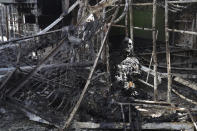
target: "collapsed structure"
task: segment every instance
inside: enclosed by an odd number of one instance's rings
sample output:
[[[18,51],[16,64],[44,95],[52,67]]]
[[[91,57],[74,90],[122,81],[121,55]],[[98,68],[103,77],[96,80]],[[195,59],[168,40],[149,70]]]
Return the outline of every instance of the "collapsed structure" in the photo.
[[[22,111],[29,119],[54,126],[59,129],[72,130],[86,129],[113,130],[120,129],[137,131],[140,130],[158,130],[162,129],[173,130],[183,130],[194,131],[197,127],[196,123],[197,87],[195,80],[197,74],[195,56],[196,39],[197,15],[192,16],[192,26],[185,24],[185,29],[192,28],[191,32],[179,29],[172,29],[182,27],[182,23],[175,25],[178,22],[184,22],[187,20],[180,20],[172,19],[175,14],[179,19],[185,14],[187,19],[188,15],[187,13],[192,11],[196,12],[195,0],[159,1],[161,0],[145,1],[151,3],[141,3],[144,1],[121,0],[97,0],[99,1],[89,0],[84,1],[78,0],[73,1],[65,0],[50,1],[40,0],[0,0],[1,4],[1,26],[0,61],[0,72],[1,78],[0,95],[1,101],[10,105]],[[142,9],[142,6],[153,6],[151,14],[152,18],[151,27],[148,28],[135,26],[135,12],[138,8]],[[157,14],[157,7],[163,8],[165,15],[165,30],[158,26],[157,20],[158,16],[163,14]],[[143,41],[147,36],[134,37],[141,34],[135,30],[150,31],[151,33],[150,43],[147,39]],[[183,36],[175,33],[187,34],[191,35],[189,42],[175,45],[181,41]],[[123,38],[115,36],[115,28],[121,28],[123,31]],[[54,9],[46,10],[47,6],[52,7],[55,5]],[[163,33],[165,36],[158,36]],[[126,41],[122,42],[125,37]]]

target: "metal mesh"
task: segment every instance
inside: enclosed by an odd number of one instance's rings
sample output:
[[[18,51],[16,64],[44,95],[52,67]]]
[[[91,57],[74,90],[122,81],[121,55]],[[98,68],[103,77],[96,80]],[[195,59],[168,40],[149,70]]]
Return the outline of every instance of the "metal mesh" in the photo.
[[[13,68],[9,74],[5,78],[6,83],[2,83],[0,90],[2,95],[8,98],[11,102],[19,105],[26,111],[35,114],[48,122],[53,124],[58,127],[62,125],[67,117],[70,113],[79,97],[88,75],[93,61],[96,56],[97,50],[93,45],[96,41],[96,37],[102,34],[105,28],[107,22],[109,22],[115,8],[113,7],[105,11],[107,16],[104,20],[102,17],[90,22],[84,22],[79,23],[75,26],[64,27],[61,33],[52,34],[38,39],[34,39],[23,41],[19,43],[11,43],[0,47],[1,67],[8,68]],[[63,44],[61,41],[62,37],[64,39]]]

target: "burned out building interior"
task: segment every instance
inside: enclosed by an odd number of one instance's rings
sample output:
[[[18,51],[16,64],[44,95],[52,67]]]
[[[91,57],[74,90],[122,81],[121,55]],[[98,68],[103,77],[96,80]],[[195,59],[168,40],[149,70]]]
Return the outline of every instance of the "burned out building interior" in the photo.
[[[0,0],[0,112],[0,131],[99,131],[117,131],[121,130],[126,131],[164,131],[197,131],[197,13],[197,0]]]

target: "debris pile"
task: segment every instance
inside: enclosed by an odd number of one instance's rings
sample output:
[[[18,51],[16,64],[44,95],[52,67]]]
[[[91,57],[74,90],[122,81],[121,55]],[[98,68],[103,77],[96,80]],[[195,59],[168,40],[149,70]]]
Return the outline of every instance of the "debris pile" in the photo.
[[[26,116],[24,121],[18,124],[25,122],[27,117],[31,120],[44,124],[43,127],[35,127],[35,129],[44,130],[50,129],[54,130],[59,129],[64,130],[114,130],[119,129],[136,131],[147,130],[184,130],[193,131],[196,127],[197,85],[193,79],[197,75],[195,68],[185,69],[185,75],[180,71],[181,67],[175,67],[174,65],[182,59],[176,59],[178,49],[184,52],[182,48],[173,46],[169,47],[169,32],[180,32],[186,34],[196,35],[195,32],[170,29],[168,19],[168,11],[175,13],[184,11],[189,6],[181,6],[181,4],[188,3],[194,1],[161,1],[153,0],[152,3],[140,3],[136,0],[100,0],[96,1],[88,0],[83,1],[79,0],[72,1],[66,0],[64,2],[70,4],[55,21],[40,31],[35,28],[36,34],[31,36],[28,31],[24,37],[16,37],[16,33],[14,21],[12,22],[11,15],[9,15],[10,21],[7,27],[12,23],[12,28],[7,28],[7,41],[4,41],[4,33],[2,33],[2,41],[0,44],[0,96],[1,104],[11,110],[11,114],[15,114],[23,120],[23,114]],[[134,26],[133,17],[134,6],[148,6],[153,5],[152,18],[152,28],[144,28]],[[157,36],[159,32],[156,28],[156,11],[157,5],[165,9],[165,25],[166,45],[165,49],[162,44],[158,46]],[[151,48],[144,49],[137,44],[139,42],[134,37],[134,29],[148,31],[152,31]],[[113,28],[124,28],[124,34],[123,38],[111,36]],[[0,107],[0,119],[9,121],[11,119],[5,117],[8,111]],[[16,0],[15,9],[20,13],[19,5],[22,4],[28,10],[26,2]],[[35,9],[34,15],[38,15],[38,11],[36,7],[37,3],[33,1],[32,5]],[[69,18],[71,22],[59,22]],[[18,22],[18,33],[20,33],[21,26]],[[0,126],[5,130],[6,122]],[[162,59],[162,54],[166,55],[166,60]],[[18,130],[17,125],[12,124],[17,127],[10,130]],[[28,127],[20,130],[27,130],[32,127]],[[10,4],[0,0],[5,5]],[[17,115],[16,110],[20,110]],[[70,16],[71,12],[74,17]],[[193,71],[191,75],[189,71]],[[45,126],[49,125],[53,127]]]

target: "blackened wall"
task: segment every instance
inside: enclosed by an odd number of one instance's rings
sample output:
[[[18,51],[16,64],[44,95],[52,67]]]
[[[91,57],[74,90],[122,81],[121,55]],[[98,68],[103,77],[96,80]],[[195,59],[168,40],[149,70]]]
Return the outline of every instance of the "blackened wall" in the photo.
[[[42,13],[42,15],[57,15],[61,13],[62,11],[61,0],[38,0],[38,8],[40,8]]]
[[[61,0],[38,0],[38,7],[40,11],[41,15],[38,18],[38,22],[40,27],[43,28],[44,28],[51,23],[56,19],[59,17],[62,12],[62,4]]]

